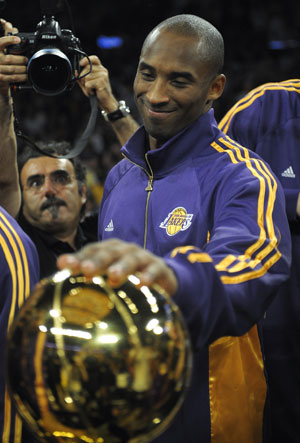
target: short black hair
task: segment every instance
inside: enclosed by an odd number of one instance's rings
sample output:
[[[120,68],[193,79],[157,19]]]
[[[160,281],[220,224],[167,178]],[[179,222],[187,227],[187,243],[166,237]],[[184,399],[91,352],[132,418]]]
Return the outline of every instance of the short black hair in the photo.
[[[160,23],[149,33],[144,42],[142,49],[141,54],[151,40],[151,38],[156,32],[165,31],[184,36],[198,39],[201,43],[199,55],[205,64],[206,62],[209,67],[212,76],[222,73],[224,61],[224,41],[220,32],[209,22],[198,16],[190,14],[179,14],[166,19]]]

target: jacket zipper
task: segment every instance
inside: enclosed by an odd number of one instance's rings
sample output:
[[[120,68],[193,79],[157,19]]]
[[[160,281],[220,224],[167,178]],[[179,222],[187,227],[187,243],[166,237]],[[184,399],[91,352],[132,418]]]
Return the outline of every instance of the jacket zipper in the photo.
[[[148,183],[145,189],[146,192],[148,192],[146,203],[145,214],[144,240],[143,247],[145,250],[146,248],[147,239],[148,219],[148,213],[149,201],[151,192],[153,189],[153,179],[154,181],[153,172],[151,166],[148,159],[147,154],[145,154],[145,159],[150,171],[150,173],[144,168],[141,166],[130,160],[127,156],[122,153],[123,157],[136,166],[137,166],[145,172],[148,178]]]
[[[148,159],[147,154],[145,154],[145,157],[147,164],[149,168],[150,174],[148,174],[148,176],[149,178],[147,187],[145,189],[148,193],[147,198],[145,212],[145,221],[144,240],[144,249],[146,249],[147,238],[148,220],[148,211],[150,195],[153,189],[153,179],[154,181],[153,172],[151,166]]]

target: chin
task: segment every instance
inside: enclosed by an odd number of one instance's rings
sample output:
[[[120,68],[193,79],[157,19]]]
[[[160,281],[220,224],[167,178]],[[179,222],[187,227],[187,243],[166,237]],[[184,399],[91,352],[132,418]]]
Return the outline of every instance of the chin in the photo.
[[[145,128],[149,136],[156,140],[162,144],[164,143],[172,137],[174,135],[169,134],[162,130],[159,130],[156,126],[155,128],[148,126],[148,128],[145,124]]]
[[[59,229],[64,229],[68,224],[67,222],[57,219],[44,221],[41,224],[41,229],[50,233],[56,232],[58,228]]]

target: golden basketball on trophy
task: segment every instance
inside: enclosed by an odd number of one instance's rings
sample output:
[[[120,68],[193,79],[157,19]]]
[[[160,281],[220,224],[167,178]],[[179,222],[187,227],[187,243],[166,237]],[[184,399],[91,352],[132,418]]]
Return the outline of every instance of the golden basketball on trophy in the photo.
[[[29,428],[41,442],[88,442],[92,443],[147,442],[161,434],[168,426],[183,402],[191,373],[192,362],[190,340],[181,314],[177,306],[159,287],[140,286],[138,275],[130,275],[125,283],[117,288],[111,288],[105,276],[98,276],[89,281],[83,276],[72,276],[66,269],[40,282],[21,309],[9,333],[7,351],[7,377],[10,393],[18,412]]]

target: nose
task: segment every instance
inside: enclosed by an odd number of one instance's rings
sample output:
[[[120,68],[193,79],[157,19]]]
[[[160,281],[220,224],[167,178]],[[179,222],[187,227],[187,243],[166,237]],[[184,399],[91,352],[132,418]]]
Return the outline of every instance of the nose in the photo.
[[[43,185],[43,191],[44,195],[49,196],[47,195],[52,195],[56,194],[57,189],[54,183],[51,179],[50,177],[45,177],[45,179]]]
[[[147,99],[149,103],[154,105],[161,104],[169,102],[169,98],[167,88],[166,82],[162,79],[156,78],[154,81],[150,82],[148,90],[146,94]]]

